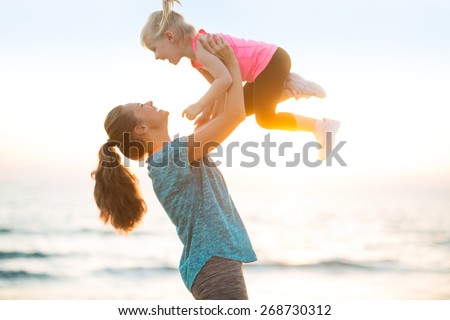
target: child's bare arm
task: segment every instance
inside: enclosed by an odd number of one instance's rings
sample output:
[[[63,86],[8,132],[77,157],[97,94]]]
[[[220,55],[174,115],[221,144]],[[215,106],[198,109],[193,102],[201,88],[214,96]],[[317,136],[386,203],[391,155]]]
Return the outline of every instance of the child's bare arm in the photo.
[[[200,75],[201,73],[202,75],[208,82],[208,83],[212,84],[214,81],[215,80],[213,76],[207,71],[201,68],[198,68],[197,71],[199,71]]]
[[[209,105],[215,101],[224,94],[226,93],[227,89],[231,86],[232,78],[230,73],[222,61],[217,57],[204,48],[202,44],[197,47],[197,59],[214,79],[211,86],[202,98],[198,102],[199,104],[204,105]]]
[[[196,119],[194,123],[195,127],[195,130],[197,130],[205,124],[212,119],[216,117],[221,113],[223,112],[226,101],[226,94],[222,96],[214,102],[214,105],[211,105],[202,111],[201,113]]]
[[[208,37],[210,50],[223,60],[232,77],[232,84],[227,91],[226,104],[223,112],[209,122],[191,136],[188,145],[190,162],[196,161],[200,159],[206,154],[215,148],[227,138],[232,132],[245,118],[244,101],[243,96],[241,75],[238,62],[233,52],[226,42],[220,38],[215,41],[209,41]]]
[[[197,59],[204,67],[209,74],[200,72],[209,80],[213,80],[206,77],[209,75],[214,79],[212,82],[210,87],[203,97],[199,101],[185,109],[182,114],[183,117],[185,114],[188,119],[192,120],[208,106],[214,103],[219,97],[223,95],[230,86],[232,82],[231,74],[220,59],[208,51],[200,44],[197,48]]]
[[[218,109],[217,105],[219,102],[219,100],[216,100],[213,105],[210,105],[204,109],[201,113],[196,119],[194,123],[195,128],[195,132],[197,130],[209,121],[211,120],[211,116],[215,117],[218,113]],[[198,68],[197,70],[210,84],[214,81],[214,77],[207,71],[201,68]],[[223,110],[223,106],[219,109]],[[221,102],[222,105],[225,102]]]

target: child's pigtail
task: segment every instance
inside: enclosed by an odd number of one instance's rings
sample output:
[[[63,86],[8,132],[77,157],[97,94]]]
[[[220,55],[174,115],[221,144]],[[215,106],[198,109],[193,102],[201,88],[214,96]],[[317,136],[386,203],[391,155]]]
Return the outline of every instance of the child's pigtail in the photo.
[[[178,0],[162,0],[163,4],[162,17],[159,30],[157,34],[156,35],[157,38],[162,35],[164,31],[165,31],[169,24],[173,6],[174,6],[174,3],[178,3],[181,7],[181,2]]]

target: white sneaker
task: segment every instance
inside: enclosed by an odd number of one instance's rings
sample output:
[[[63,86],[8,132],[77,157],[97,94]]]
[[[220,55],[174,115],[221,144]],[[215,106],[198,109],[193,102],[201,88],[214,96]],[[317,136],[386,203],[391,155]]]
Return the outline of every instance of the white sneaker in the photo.
[[[285,82],[284,89],[289,91],[290,95],[297,100],[300,98],[309,98],[313,96],[320,98],[326,97],[326,93],[324,89],[319,85],[311,81],[309,81],[301,77],[299,74],[291,72]]]
[[[314,133],[317,141],[322,147],[319,151],[319,160],[325,160],[333,148],[336,134],[340,126],[340,122],[338,121],[324,118],[322,122],[319,122],[316,126]],[[332,141],[327,144],[327,132],[329,132],[328,136]],[[327,150],[327,146],[329,147]]]

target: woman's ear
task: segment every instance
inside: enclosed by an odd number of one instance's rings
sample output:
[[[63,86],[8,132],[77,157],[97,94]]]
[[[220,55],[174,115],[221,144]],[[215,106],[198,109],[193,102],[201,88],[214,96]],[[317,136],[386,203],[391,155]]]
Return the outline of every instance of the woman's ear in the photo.
[[[146,134],[149,130],[147,126],[143,125],[139,125],[134,128],[134,133],[138,135],[142,135]]]

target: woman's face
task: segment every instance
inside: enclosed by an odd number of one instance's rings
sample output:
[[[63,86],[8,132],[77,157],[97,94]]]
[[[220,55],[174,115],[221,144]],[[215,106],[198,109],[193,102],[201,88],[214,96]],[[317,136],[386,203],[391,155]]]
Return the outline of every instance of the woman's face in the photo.
[[[167,127],[167,121],[169,112],[163,110],[159,110],[154,106],[152,100],[143,104],[141,103],[131,103],[124,106],[124,108],[128,108],[133,111],[137,119],[138,125],[142,125],[151,128],[157,128],[163,125]]]

